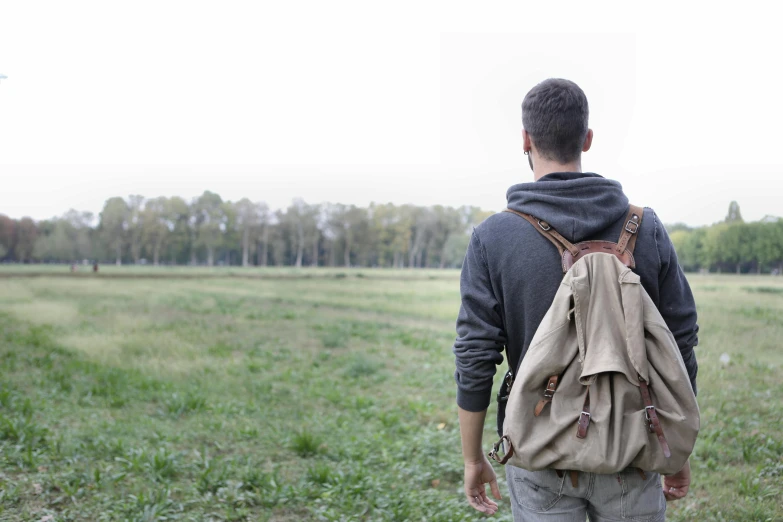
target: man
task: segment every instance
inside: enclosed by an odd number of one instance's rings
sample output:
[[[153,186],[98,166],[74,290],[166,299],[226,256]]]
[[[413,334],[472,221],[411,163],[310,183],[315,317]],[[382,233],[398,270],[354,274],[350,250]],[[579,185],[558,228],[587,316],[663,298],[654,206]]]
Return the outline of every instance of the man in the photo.
[[[461,282],[462,303],[457,322],[457,338],[455,343],[457,395],[465,472],[465,493],[472,508],[491,515],[499,508],[484,490],[488,483],[495,499],[501,499],[495,474],[482,448],[482,433],[497,365],[503,364],[503,349],[515,373],[540,323],[553,300],[563,275],[555,247],[526,221],[511,213],[496,213],[474,229],[462,269]],[[522,103],[523,147],[536,181],[512,186],[507,192],[508,208],[541,218],[572,243],[588,240],[617,241],[630,204],[619,183],[581,170],[581,153],[590,150],[594,132],[588,128],[588,104],[584,93],[573,81],[552,78],[533,87]],[[535,521],[584,522],[586,517],[595,522],[631,519],[657,521],[665,519],[666,500],[680,499],[688,493],[691,472],[687,463],[681,472],[663,479],[663,493],[659,474],[632,470],[610,475],[580,473],[576,485],[554,470],[531,472],[508,465],[506,471],[515,520]],[[651,209],[645,209],[634,253],[637,274],[676,339],[695,393],[697,365],[693,348],[697,343],[696,311],[692,293],[678,263],[676,254],[662,222]],[[503,405],[499,403],[498,432],[502,433]]]

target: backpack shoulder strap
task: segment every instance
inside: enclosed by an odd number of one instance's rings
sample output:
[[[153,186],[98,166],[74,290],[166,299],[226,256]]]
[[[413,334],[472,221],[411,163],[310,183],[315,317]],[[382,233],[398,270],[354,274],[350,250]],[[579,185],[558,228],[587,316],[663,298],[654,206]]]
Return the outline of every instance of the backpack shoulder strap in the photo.
[[[632,255],[638,235],[637,233],[642,221],[643,215],[643,208],[630,204],[628,213],[626,216],[622,232],[618,240],[616,250],[621,254],[626,248]]]
[[[534,228],[551,242],[552,242],[557,249],[561,259],[564,253],[567,249],[575,258],[579,253],[579,249],[567,240],[546,222],[529,215],[508,208],[503,211],[518,215],[532,224]]]

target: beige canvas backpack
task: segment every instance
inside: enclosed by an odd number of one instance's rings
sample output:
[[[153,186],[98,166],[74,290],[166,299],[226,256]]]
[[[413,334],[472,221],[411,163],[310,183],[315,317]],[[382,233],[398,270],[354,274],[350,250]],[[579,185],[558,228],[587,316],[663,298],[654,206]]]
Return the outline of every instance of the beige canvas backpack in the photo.
[[[552,304],[536,332],[520,365],[508,398],[502,436],[489,455],[496,460],[529,470],[553,469],[602,473],[614,473],[629,467],[666,474],[676,473],[683,467],[692,451],[699,431],[699,409],[679,350],[672,334],[634,271],[633,249],[643,214],[642,208],[631,206],[619,243],[589,241],[573,245],[543,221],[516,211],[558,247],[565,274]],[[502,442],[506,453],[502,458],[497,453]]]

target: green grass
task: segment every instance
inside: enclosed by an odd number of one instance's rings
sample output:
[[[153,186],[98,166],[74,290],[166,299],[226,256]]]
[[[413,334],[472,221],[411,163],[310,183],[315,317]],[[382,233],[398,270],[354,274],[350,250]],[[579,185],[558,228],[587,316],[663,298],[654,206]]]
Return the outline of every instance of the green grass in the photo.
[[[85,271],[71,276],[66,267],[0,267],[0,520],[122,520],[478,520],[461,495],[462,470],[454,396],[452,342],[459,303],[458,272],[325,269],[282,269],[103,267],[97,277]],[[783,519],[779,498],[783,491],[783,352],[783,277],[690,276],[700,310],[699,384],[702,430],[693,459],[693,487],[687,499],[669,505],[669,520],[763,521]],[[504,498],[496,520],[511,520],[502,469],[498,468]],[[484,446],[491,444],[493,420],[488,420]],[[724,352],[731,357],[726,366],[718,360]]]

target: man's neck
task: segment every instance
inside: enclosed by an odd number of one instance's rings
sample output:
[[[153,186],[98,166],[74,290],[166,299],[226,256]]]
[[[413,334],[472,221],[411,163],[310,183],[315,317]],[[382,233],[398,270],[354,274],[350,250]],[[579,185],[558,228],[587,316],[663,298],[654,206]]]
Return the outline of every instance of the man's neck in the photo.
[[[534,180],[537,181],[546,175],[557,172],[582,172],[581,161],[580,159],[570,163],[562,164],[555,161],[549,160],[536,156],[533,160],[533,168]]]

